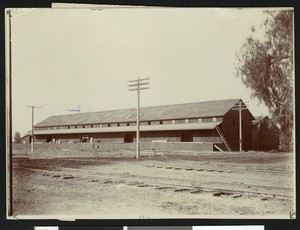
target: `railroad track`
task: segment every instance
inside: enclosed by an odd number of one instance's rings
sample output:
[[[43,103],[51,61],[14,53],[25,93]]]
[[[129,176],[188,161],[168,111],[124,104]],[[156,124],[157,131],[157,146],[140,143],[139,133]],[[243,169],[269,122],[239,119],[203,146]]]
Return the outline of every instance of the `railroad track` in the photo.
[[[172,190],[175,192],[189,192],[194,194],[205,193],[211,193],[215,196],[232,196],[234,199],[242,196],[258,196],[262,198],[262,200],[274,197],[285,199],[289,199],[293,198],[293,189],[287,188],[257,185],[249,185],[245,184],[241,185],[234,185],[239,187],[234,189],[232,183],[223,183],[222,188],[211,185],[197,186],[192,185],[194,180],[190,179],[179,180],[176,178],[171,178],[167,179],[162,177],[144,176],[142,177],[138,175],[117,173],[110,173],[108,177],[107,174],[90,170],[61,167],[58,169],[54,166],[47,166],[47,169],[40,169],[28,164],[18,164],[14,165],[14,169],[28,170],[40,172],[45,176],[50,176],[62,179],[76,179],[105,184],[113,184],[124,183],[130,186],[145,187],[152,187],[159,190]],[[162,182],[158,180],[164,180],[169,182]],[[140,182],[141,181],[146,181],[146,183]]]
[[[237,169],[232,169],[232,167],[228,166],[224,167],[223,165],[221,169],[217,166],[211,167],[207,167],[203,166],[197,167],[194,166],[189,168],[190,167],[174,166],[155,166],[157,165],[152,166],[150,165],[146,167],[152,167],[169,169],[180,170],[199,171],[218,172],[225,172],[230,173],[234,172],[239,173],[249,173],[249,172],[258,174],[265,173],[277,175],[293,175],[293,172],[288,170],[289,171],[282,169],[272,169],[268,168],[262,169],[256,169],[253,167],[248,167]]]
[[[187,168],[181,167],[180,165],[176,166],[161,166],[160,164],[146,165],[145,166],[147,167],[151,167],[162,168],[180,170],[179,169],[185,170],[196,171],[206,171],[211,172],[216,171],[223,172],[227,172],[232,173],[230,172],[248,173],[248,172],[260,174],[261,173],[269,173],[277,175],[294,175],[294,172],[291,170],[283,168],[285,167],[263,168],[259,166],[247,166],[243,167],[239,166],[238,168],[232,169],[232,166],[230,165],[223,164],[206,167],[205,164],[199,164],[199,163]],[[69,159],[60,158],[59,161],[71,162],[72,161],[77,163],[79,162],[84,163],[82,162],[88,163],[93,162],[93,165],[96,165],[94,161],[99,162],[100,165],[104,163],[110,163],[112,159],[106,158],[96,159],[90,160],[92,159],[73,159],[67,158]],[[22,163],[21,164],[22,165],[31,167],[32,163],[27,163],[25,160],[26,164]],[[118,161],[116,158],[116,162],[122,162],[122,160]],[[21,163],[13,163],[19,165]],[[46,167],[52,167],[47,165]],[[44,159],[42,160],[46,160],[48,159]],[[31,159],[28,160],[31,161]]]

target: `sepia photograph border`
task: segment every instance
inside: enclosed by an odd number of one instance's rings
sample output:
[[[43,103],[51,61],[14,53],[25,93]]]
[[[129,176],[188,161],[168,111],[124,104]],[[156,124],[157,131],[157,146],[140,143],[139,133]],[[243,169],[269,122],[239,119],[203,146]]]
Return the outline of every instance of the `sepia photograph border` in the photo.
[[[7,220],[16,220],[12,214],[13,207],[11,198],[13,189],[12,184],[12,122],[11,118],[12,112],[12,103],[11,96],[12,92],[11,83],[11,77],[6,77],[5,86],[3,90],[5,90],[5,104],[3,108],[5,107],[5,149],[8,150],[5,159],[5,166],[6,172],[5,177],[6,189],[5,193],[6,209],[6,216]],[[114,223],[125,223],[130,223],[146,225],[158,223],[162,223],[171,225],[175,224],[180,225],[188,223],[192,224],[201,222],[212,223],[212,220],[199,219],[195,220],[192,219],[158,220],[153,219],[149,220],[140,220],[136,219],[134,220],[122,219],[118,221],[110,220],[105,220],[97,219],[97,216],[84,216],[78,219],[90,219],[95,220],[98,226],[109,223],[109,225],[114,225]],[[225,222],[230,223],[266,223],[266,225],[270,224],[274,227],[278,221],[272,219],[263,221],[256,217],[245,218],[249,220],[243,220],[239,219],[235,220],[236,216],[235,216],[224,219],[217,219],[217,223]],[[20,216],[21,219],[38,220],[46,220],[53,219],[63,221],[75,221],[74,224],[76,224],[77,216],[72,217],[67,215],[65,216],[35,216]],[[297,81],[297,73],[295,73],[295,82],[296,84],[294,88],[295,101],[294,110],[294,128],[296,133],[296,109],[298,104]],[[5,75],[10,76],[11,70],[10,54],[5,51],[5,63],[6,61]],[[294,34],[294,45],[300,38],[296,35],[297,27],[296,18],[298,22],[299,20],[297,13],[298,9],[296,6],[294,15],[295,19]],[[284,221],[287,226],[293,226],[298,225],[298,219],[296,220],[292,220],[291,224],[290,221]],[[5,17],[5,33],[9,33],[9,21],[7,21],[7,17]],[[297,150],[296,145],[298,142],[298,137],[294,136],[294,152],[296,156]],[[298,61],[298,56],[297,52],[294,56],[294,71]],[[295,194],[295,200],[296,210],[300,209],[299,208],[297,197]],[[5,39],[5,49],[10,51],[9,44]],[[296,162],[298,166],[298,158],[295,157],[295,173],[297,173],[296,168]],[[124,7],[146,7],[141,5],[131,6],[125,6]],[[298,193],[297,189],[297,185],[295,185],[295,193]],[[295,183],[299,181],[298,177],[295,178]],[[8,1],[6,8],[10,7]],[[295,45],[294,52],[295,52],[297,45]],[[21,7],[25,3],[20,3]],[[92,7],[92,5],[87,5],[88,7]],[[27,8],[35,7],[33,5]],[[116,3],[111,5],[114,7]],[[290,218],[294,219],[294,215]],[[75,3],[77,1],[71,1]],[[159,7],[154,5],[153,7]],[[288,229],[294,229],[293,227]],[[1,179],[3,180],[3,175]]]

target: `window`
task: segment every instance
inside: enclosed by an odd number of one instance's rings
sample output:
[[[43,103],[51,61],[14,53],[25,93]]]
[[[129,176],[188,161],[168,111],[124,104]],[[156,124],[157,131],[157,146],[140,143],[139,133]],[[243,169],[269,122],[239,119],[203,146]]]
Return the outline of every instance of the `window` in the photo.
[[[92,125],[86,125],[83,127],[88,128],[92,128]]]
[[[199,119],[198,119],[194,118],[196,119],[188,119],[188,123],[199,123]]]
[[[148,125],[148,122],[140,122],[140,125]]]
[[[172,124],[172,120],[164,120],[163,122],[162,120],[162,124]],[[160,124],[161,124],[161,123],[160,122]]]
[[[108,125],[111,127],[117,127],[119,125],[116,123],[112,123]]]
[[[212,122],[213,120],[213,118],[212,117],[208,117],[206,118],[202,118],[202,122]]]
[[[185,120],[181,119],[177,120],[175,120],[175,124],[180,124],[185,123]]]
[[[218,117],[217,116],[216,121],[221,122],[223,121],[223,117]]]
[[[127,123],[119,123],[119,126],[127,126]]]
[[[158,121],[151,121],[151,125],[159,125],[161,123]]]
[[[130,121],[129,126],[136,126],[136,122],[131,122]]]
[[[94,128],[100,127],[100,124],[94,124],[93,127]]]

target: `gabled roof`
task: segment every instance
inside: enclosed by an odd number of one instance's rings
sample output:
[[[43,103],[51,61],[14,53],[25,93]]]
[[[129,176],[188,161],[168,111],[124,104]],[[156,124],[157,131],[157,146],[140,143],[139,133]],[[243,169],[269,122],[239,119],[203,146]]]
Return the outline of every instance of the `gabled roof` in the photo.
[[[22,139],[23,139],[27,137],[27,136],[31,136],[31,131],[29,131],[21,137],[19,138]]]
[[[264,116],[259,116],[254,118],[256,119],[252,121],[252,125],[255,126],[257,126],[263,124],[267,124],[270,129],[271,127],[276,129],[280,129],[279,128],[268,116],[262,117]]]
[[[27,137],[27,136],[31,136],[28,134],[25,135],[19,138],[21,139],[21,140]]]
[[[140,113],[142,114],[141,119],[143,121],[152,121],[159,120],[180,119],[195,118],[206,117],[217,117],[222,116],[230,110],[240,99],[229,99],[227,100],[219,100],[213,101],[199,102],[180,104],[158,106],[146,107],[141,107]],[[36,127],[54,126],[73,125],[77,125],[90,124],[105,123],[128,122],[132,122],[136,121],[136,108],[132,108],[130,109],[125,109],[106,111],[97,112],[79,113],[73,114],[52,116],[39,123],[34,126]]]

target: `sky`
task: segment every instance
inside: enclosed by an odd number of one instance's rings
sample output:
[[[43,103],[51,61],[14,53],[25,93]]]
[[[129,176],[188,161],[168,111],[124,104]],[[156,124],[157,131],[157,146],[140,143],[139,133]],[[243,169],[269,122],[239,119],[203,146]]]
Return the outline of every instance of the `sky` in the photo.
[[[258,28],[266,16],[261,9],[232,9],[176,8],[125,8],[100,10],[82,9],[15,9],[12,13],[11,25],[12,33],[12,133],[18,131],[23,135],[31,129],[31,109],[25,106],[42,106],[35,110],[35,124],[50,116],[71,113],[73,109],[83,112],[89,112],[136,107],[137,101],[136,92],[128,91],[128,80],[150,77],[150,89],[141,92],[141,106],[151,106],[237,98],[249,103],[249,108],[253,115],[268,115],[268,109],[256,100],[250,98],[251,91],[244,86],[241,80],[235,76],[236,53],[249,35],[253,25]],[[256,35],[263,37],[263,33],[258,30]]]

